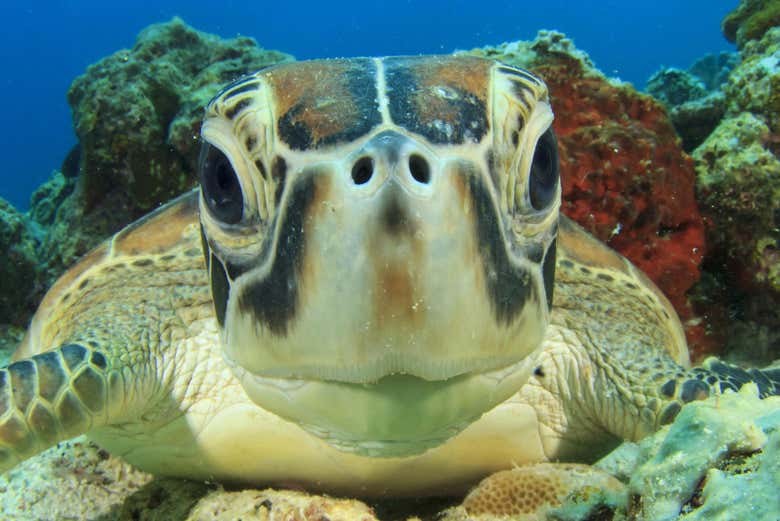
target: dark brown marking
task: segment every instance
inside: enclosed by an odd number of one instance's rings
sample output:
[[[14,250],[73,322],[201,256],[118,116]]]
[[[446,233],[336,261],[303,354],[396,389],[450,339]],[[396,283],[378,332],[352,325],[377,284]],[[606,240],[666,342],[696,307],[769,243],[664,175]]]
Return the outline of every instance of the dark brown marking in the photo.
[[[83,363],[86,358],[88,351],[86,348],[78,344],[67,344],[60,349],[65,365],[69,371],[73,371]]]
[[[677,385],[676,380],[670,379],[660,387],[661,394],[667,398],[672,398],[675,394]]]
[[[496,190],[498,190],[500,186],[500,176],[498,167],[496,153],[491,147],[486,154],[486,159],[488,167],[488,172],[494,188]]]
[[[236,95],[258,89],[259,87],[259,82],[252,77],[238,80],[238,81],[228,86],[224,92],[217,95],[219,96],[223,102],[227,101]]]
[[[499,67],[499,71],[503,73],[512,76],[520,77],[523,81],[537,84],[538,85],[542,85],[541,81],[538,77],[526,70],[509,66],[503,66]]]
[[[227,304],[230,293],[230,285],[222,262],[212,253],[210,263],[210,273],[211,291],[218,322],[221,327],[224,327]]]
[[[252,150],[255,146],[257,142],[257,141],[256,137],[252,134],[251,134],[246,137],[245,142],[245,147],[247,151],[252,151]]]
[[[54,402],[55,398],[65,381],[65,377],[61,362],[60,355],[54,350],[34,356],[33,359],[36,365],[39,376],[39,393],[42,398],[50,402]]]
[[[528,299],[535,297],[531,276],[523,267],[513,264],[509,257],[501,230],[501,217],[487,188],[477,175],[469,171],[467,166],[457,173],[466,178],[474,210],[474,231],[482,261],[488,299],[491,303],[491,308],[498,324],[510,325],[521,312]]]
[[[386,198],[380,217],[384,229],[391,235],[397,235],[403,233],[409,235],[413,235],[414,231],[405,209],[402,206],[396,193],[392,193]]]
[[[271,174],[272,178],[276,183],[274,198],[276,206],[278,207],[280,203],[286,183],[287,171],[287,164],[283,157],[280,156],[276,156],[273,161],[272,165]]]
[[[543,279],[548,307],[548,311],[552,309],[554,290],[556,259],[556,247],[557,241],[553,240],[549,247],[544,259],[544,262],[542,268]]]
[[[225,110],[224,114],[228,119],[232,120],[237,115],[252,104],[252,100],[249,98],[243,98],[236,103],[231,107]]]
[[[661,425],[667,425],[671,423],[676,417],[681,410],[681,405],[676,401],[668,404],[664,411],[661,415],[659,419]]]
[[[378,301],[374,305],[375,315],[374,319],[380,327],[389,315],[401,315],[397,317],[407,322],[413,323],[415,317],[414,304],[414,286],[407,268],[406,264],[382,265],[378,272],[377,287],[382,288],[382,292],[375,292]]]
[[[531,88],[525,82],[517,80],[511,81],[514,93],[517,99],[521,102],[527,107],[534,102],[535,96]]]
[[[31,360],[25,360],[13,363],[7,367],[8,372],[10,376],[10,381],[14,402],[17,408],[24,412],[35,395],[35,385],[37,378],[37,373],[35,365]]]
[[[263,180],[267,180],[267,171],[265,165],[263,161],[259,159],[258,159],[256,160],[255,161],[255,165]]]
[[[304,175],[291,188],[277,231],[276,245],[269,274],[265,278],[250,286],[238,297],[238,306],[242,313],[251,313],[257,322],[266,327],[268,331],[277,336],[286,336],[291,323],[297,317],[301,285],[301,276],[305,253],[306,243],[305,229],[307,216],[317,195],[316,175]],[[272,233],[265,240],[273,240]]]
[[[313,61],[279,66],[268,70],[264,74],[274,90],[278,117],[277,126],[280,138],[293,149],[304,150],[351,141],[366,134],[381,122],[375,80],[376,71],[373,61],[368,59]]]
[[[597,278],[607,282],[614,282],[614,278],[612,276],[605,273],[597,273]]]
[[[473,57],[432,56],[428,57],[397,57],[384,59],[386,83],[389,96],[389,109],[392,120],[398,125],[424,137],[434,143],[478,143],[489,130],[486,106],[490,84],[490,71],[494,61]]]

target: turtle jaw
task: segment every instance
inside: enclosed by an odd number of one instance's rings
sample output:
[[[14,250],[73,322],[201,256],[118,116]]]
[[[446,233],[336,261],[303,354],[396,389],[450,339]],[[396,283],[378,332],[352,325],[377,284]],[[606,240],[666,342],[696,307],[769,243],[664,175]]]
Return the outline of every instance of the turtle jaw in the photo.
[[[533,368],[533,356],[520,362],[497,370],[457,376],[446,380],[429,381],[409,375],[389,375],[372,384],[357,384],[333,381],[262,377],[253,374],[227,360],[250,398],[268,410],[296,424],[340,451],[367,457],[394,458],[414,456],[445,443],[497,404],[506,400],[528,379]]]

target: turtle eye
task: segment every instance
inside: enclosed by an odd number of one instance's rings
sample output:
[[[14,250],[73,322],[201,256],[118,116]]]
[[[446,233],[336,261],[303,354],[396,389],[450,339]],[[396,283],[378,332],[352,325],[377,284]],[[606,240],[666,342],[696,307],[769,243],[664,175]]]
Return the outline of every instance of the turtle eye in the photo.
[[[201,155],[199,168],[201,189],[208,208],[214,217],[227,224],[236,224],[241,220],[243,213],[243,195],[239,180],[230,161],[224,153],[215,146],[205,143]]]
[[[556,190],[559,177],[559,167],[557,143],[553,130],[549,128],[537,141],[529,176],[529,192],[530,204],[535,210],[540,211],[548,207],[556,194]]]

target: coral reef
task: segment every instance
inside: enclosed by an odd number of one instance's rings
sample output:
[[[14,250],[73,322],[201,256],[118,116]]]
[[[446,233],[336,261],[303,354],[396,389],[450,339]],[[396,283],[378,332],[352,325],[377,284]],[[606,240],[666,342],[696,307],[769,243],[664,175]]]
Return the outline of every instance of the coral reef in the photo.
[[[708,93],[704,83],[693,74],[688,71],[676,68],[665,68],[654,73],[648,81],[646,89],[648,93],[669,105],[677,105],[704,97]]]
[[[34,311],[40,297],[36,294],[37,272],[37,264],[36,253],[37,240],[30,227],[26,216],[20,213],[7,201],[0,199],[0,248],[4,254],[0,258],[0,316],[3,322],[19,326],[26,325],[26,320]]]
[[[596,236],[629,258],[654,280],[670,299],[684,320],[693,316],[685,294],[699,278],[698,266],[704,253],[704,226],[694,196],[694,173],[692,160],[680,149],[677,136],[664,108],[659,102],[627,85],[611,82],[594,68],[589,58],[560,33],[542,31],[534,42],[516,42],[470,51],[474,54],[485,56],[530,69],[540,75],[548,84],[556,117],[554,125],[559,143],[563,183],[563,211]],[[699,325],[690,325],[687,329],[689,341],[696,352],[712,350]]]
[[[739,6],[725,17],[721,24],[724,36],[730,41],[737,44],[740,49],[749,41],[760,39],[769,28],[780,26],[780,0],[741,0]]]
[[[702,143],[716,127],[722,118],[726,109],[725,96],[721,90],[731,71],[739,61],[738,54],[724,53],[706,55],[697,61],[687,70],[668,68],[657,71],[648,81],[646,88],[647,92],[661,101],[667,106],[671,120],[683,143],[683,150],[690,152]]]
[[[752,350],[752,356],[736,353],[738,359],[752,358],[766,362],[780,356],[780,337],[777,333],[780,322],[780,157],[780,28],[771,28],[759,40],[746,42],[741,51],[742,61],[732,72],[723,88],[726,106],[725,116],[714,131],[692,154],[695,161],[697,176],[697,196],[707,223],[709,253],[705,263],[705,285],[697,290],[704,307],[709,307],[709,327],[727,332],[727,350]]]
[[[720,89],[726,83],[731,72],[740,63],[740,57],[738,53],[722,51],[718,53],[710,53],[697,60],[688,68],[688,72],[694,75],[705,87],[707,92],[712,92]]]
[[[133,49],[120,51],[89,67],[85,74],[75,80],[68,93],[75,129],[80,141],[64,159],[61,170],[33,194],[29,214],[21,215],[4,202],[0,203],[0,244],[7,245],[9,253],[0,264],[0,274],[8,287],[2,287],[5,296],[0,303],[0,322],[25,325],[46,289],[68,266],[111,233],[195,184],[200,122],[204,105],[224,84],[247,72],[293,58],[288,55],[259,48],[253,39],[242,37],[226,40],[194,30],[177,18],[170,22],[152,26],[141,32]]]
[[[220,87],[249,71],[291,59],[289,55],[260,49],[252,38],[243,37],[227,40],[195,31],[178,18],[168,23],[150,26],[141,32],[132,50],[121,50],[91,66],[73,82],[68,92],[68,101],[73,110],[74,126],[80,142],[81,195],[89,212],[107,194],[118,191],[126,194],[130,212],[145,211],[193,186],[196,163],[199,150],[199,125],[204,105]]]
[[[203,106],[226,83],[245,73],[292,58],[287,54],[260,49],[252,38],[242,37],[226,40],[194,30],[176,17],[170,22],[151,26],[140,33],[133,49],[119,51],[93,65],[71,85],[68,94],[79,144],[62,166],[67,175],[78,175],[74,191],[59,208],[52,223],[52,238],[44,249],[48,259],[61,259],[60,267],[67,266],[103,238],[165,201],[193,186],[199,147],[199,131]]]
[[[774,27],[766,32],[761,39],[747,43],[741,50],[741,62],[731,73],[723,89],[727,99],[727,117],[743,112],[748,112],[760,116],[770,128],[772,135],[768,136],[777,153],[777,136],[780,132],[780,27]]]

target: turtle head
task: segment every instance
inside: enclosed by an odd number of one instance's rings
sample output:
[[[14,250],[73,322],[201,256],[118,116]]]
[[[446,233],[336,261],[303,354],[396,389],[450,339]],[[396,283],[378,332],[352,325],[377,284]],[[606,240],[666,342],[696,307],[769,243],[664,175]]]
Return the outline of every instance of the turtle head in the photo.
[[[313,61],[276,66],[244,78],[223,90],[208,106],[202,129],[204,144],[200,165],[202,231],[216,313],[225,358],[254,402],[346,451],[375,456],[402,456],[421,452],[445,441],[518,390],[532,371],[530,356],[540,345],[549,319],[560,195],[558,159],[546,86],[533,74],[481,58],[451,56]]]

